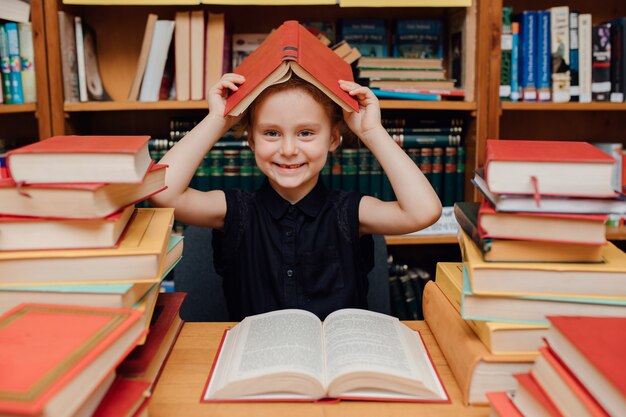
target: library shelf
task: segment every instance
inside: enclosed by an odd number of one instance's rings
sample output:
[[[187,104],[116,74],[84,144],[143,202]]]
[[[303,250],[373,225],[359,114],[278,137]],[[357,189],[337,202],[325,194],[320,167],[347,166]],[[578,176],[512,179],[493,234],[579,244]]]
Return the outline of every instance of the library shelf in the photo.
[[[598,102],[585,103],[573,102],[556,103],[552,102],[501,102],[502,110],[529,111],[626,111],[626,103]]]
[[[37,108],[37,103],[27,103],[23,104],[0,104],[0,114],[19,113],[32,113],[36,112]]]
[[[163,100],[154,102],[124,101],[88,102],[66,102],[63,107],[65,112],[119,111],[162,110],[207,109],[208,107],[206,100],[179,101],[175,100]],[[431,110],[441,110],[472,111],[476,109],[476,102],[470,102],[452,101],[446,102],[395,100],[381,100],[381,109],[414,110],[414,109]]]
[[[385,236],[385,241],[388,246],[410,245],[433,244],[454,244],[458,243],[456,235],[400,235],[396,236]]]

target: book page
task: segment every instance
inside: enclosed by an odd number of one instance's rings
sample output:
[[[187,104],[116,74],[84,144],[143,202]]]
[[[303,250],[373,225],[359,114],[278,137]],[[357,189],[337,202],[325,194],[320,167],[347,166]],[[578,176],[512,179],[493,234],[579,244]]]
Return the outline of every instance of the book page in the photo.
[[[421,340],[416,332],[401,324],[397,318],[378,313],[355,309],[344,309],[331,314],[327,318],[323,327],[326,358],[327,379],[329,383],[329,396],[340,395],[344,389],[367,391],[371,394],[371,389],[379,387],[383,390],[393,391],[421,398],[446,398],[445,392],[439,381]],[[355,376],[351,382],[350,375]]]

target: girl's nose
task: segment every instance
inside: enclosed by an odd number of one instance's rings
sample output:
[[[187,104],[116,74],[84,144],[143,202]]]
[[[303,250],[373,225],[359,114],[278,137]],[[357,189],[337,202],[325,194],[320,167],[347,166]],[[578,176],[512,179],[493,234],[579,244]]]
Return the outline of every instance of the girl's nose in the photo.
[[[281,142],[281,154],[289,156],[297,153],[297,143],[296,138],[295,138],[291,136],[285,136]]]

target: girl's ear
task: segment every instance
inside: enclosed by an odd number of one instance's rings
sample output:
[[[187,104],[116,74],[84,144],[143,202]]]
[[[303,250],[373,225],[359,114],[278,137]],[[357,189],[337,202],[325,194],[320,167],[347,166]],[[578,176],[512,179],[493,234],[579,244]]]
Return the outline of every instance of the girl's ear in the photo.
[[[250,148],[254,153],[254,141],[251,135],[249,134],[248,133],[247,141]]]
[[[329,151],[331,152],[335,150],[341,145],[342,139],[339,126],[332,129],[331,136]]]

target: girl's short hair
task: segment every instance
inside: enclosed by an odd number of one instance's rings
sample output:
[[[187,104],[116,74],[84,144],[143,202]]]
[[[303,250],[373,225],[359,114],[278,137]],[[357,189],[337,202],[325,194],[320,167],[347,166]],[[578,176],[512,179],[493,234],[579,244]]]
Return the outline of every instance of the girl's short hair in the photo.
[[[292,73],[291,77],[287,81],[269,86],[254,100],[245,112],[241,120],[232,128],[239,137],[247,132],[250,136],[250,127],[253,123],[256,108],[266,97],[279,92],[295,89],[299,89],[310,95],[316,102],[323,106],[328,115],[333,128],[338,127],[343,131],[343,115],[341,107],[315,86]]]

